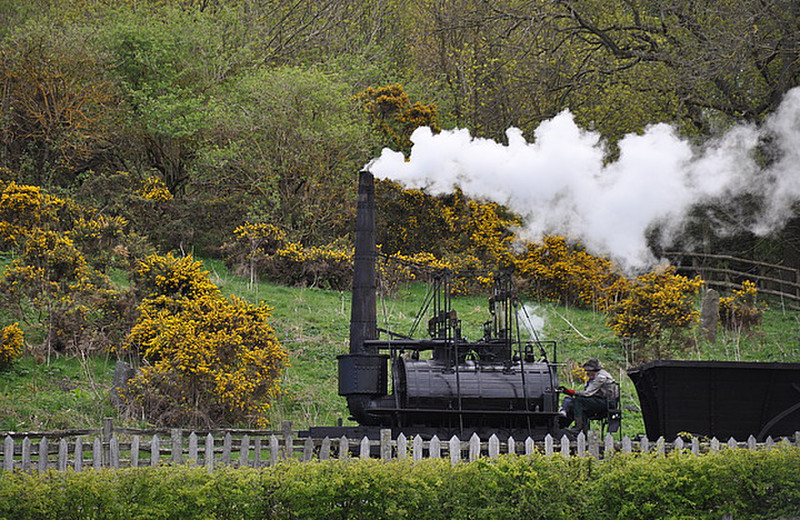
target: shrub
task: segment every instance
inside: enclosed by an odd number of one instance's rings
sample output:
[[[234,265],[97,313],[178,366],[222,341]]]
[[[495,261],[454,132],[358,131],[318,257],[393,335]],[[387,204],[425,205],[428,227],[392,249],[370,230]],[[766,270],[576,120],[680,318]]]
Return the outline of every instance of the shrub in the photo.
[[[24,338],[22,330],[17,323],[4,327],[0,332],[0,370],[10,367],[22,354],[24,345]]]
[[[742,289],[733,291],[733,296],[720,298],[719,304],[720,322],[726,329],[748,332],[761,325],[763,313],[765,306],[757,301],[757,287],[752,281],[746,280],[742,284]]]
[[[134,413],[140,413],[156,424],[171,426],[224,426],[246,424],[264,427],[270,402],[279,392],[278,380],[289,359],[269,323],[270,309],[264,305],[254,306],[235,297],[225,298],[208,278],[200,263],[190,258],[180,259],[153,255],[142,262],[138,271],[140,289],[150,291],[139,307],[140,317],[129,334],[124,349],[139,352],[144,364],[139,373],[130,381],[123,397]]]
[[[661,351],[681,343],[684,333],[699,320],[699,313],[695,307],[695,298],[703,282],[699,277],[691,279],[676,274],[674,267],[671,266],[640,276],[634,280],[627,295],[611,308],[608,324],[620,337],[633,339],[638,345],[634,356],[642,361],[662,357],[666,352]],[[662,347],[660,342],[663,338],[667,343],[667,347]]]
[[[525,282],[524,292],[534,296],[584,308],[594,308],[601,311],[607,311],[628,288],[628,281],[615,268],[610,260],[589,254],[578,244],[570,244],[564,236],[547,235],[537,244],[529,244],[525,252],[515,259],[516,269]]]

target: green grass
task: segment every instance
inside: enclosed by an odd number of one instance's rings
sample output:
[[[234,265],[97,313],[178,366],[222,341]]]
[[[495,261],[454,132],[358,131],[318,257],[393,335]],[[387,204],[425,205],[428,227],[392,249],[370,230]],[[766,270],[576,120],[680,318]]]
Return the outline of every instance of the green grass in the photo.
[[[84,361],[74,357],[54,357],[49,364],[30,356],[24,356],[10,368],[0,372],[0,431],[33,431],[100,427],[103,417],[112,417],[117,414],[110,403],[109,396],[115,361],[105,357],[92,357]]]
[[[349,416],[344,399],[337,395],[337,356],[348,351],[350,292],[308,288],[292,288],[263,282],[249,288],[246,278],[234,276],[218,261],[206,260],[205,265],[224,294],[234,294],[254,303],[263,302],[272,307],[273,325],[280,340],[289,353],[291,364],[286,371],[282,383],[284,393],[273,406],[269,418],[273,426],[290,419],[298,429],[318,425],[333,425]],[[27,356],[12,368],[0,373],[0,430],[31,430],[99,427],[103,417],[114,417],[118,423],[141,427],[143,423],[118,416],[108,399],[114,366],[113,357],[100,356],[83,361],[76,358],[54,357],[49,365]],[[541,339],[554,340],[559,344],[558,360],[563,363],[560,376],[562,383],[568,386],[580,386],[570,373],[570,368],[590,357],[599,357],[621,385],[624,408],[623,433],[632,436],[645,432],[634,387],[624,371],[638,362],[605,324],[605,317],[600,313],[568,307],[529,302],[529,315],[543,319],[545,327],[539,332]],[[675,358],[688,359],[744,360],[796,362],[800,360],[800,314],[774,304],[764,315],[763,325],[751,333],[721,332],[713,345],[697,335]],[[406,334],[410,331],[428,289],[424,284],[413,284],[399,290],[389,298],[378,298],[379,327]],[[454,299],[454,306],[462,321],[464,334],[472,340],[482,336],[482,325],[489,317],[486,298],[463,297]],[[424,336],[426,316],[415,336]]]

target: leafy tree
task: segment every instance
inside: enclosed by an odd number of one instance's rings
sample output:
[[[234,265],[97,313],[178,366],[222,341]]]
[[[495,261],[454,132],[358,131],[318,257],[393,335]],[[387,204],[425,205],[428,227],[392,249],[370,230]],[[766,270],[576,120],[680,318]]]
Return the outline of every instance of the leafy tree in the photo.
[[[89,30],[80,26],[56,24],[45,18],[19,27],[5,38],[0,50],[0,159],[3,165],[19,172],[24,182],[49,188],[75,185],[77,174],[90,168],[102,161],[115,139],[114,123],[118,117],[118,106],[113,85],[104,72],[106,64],[101,53],[85,43],[90,36]]]
[[[390,148],[410,154],[411,145],[410,136],[418,127],[429,126],[435,133],[441,130],[438,123],[439,116],[437,107],[433,104],[412,103],[410,98],[401,85],[396,84],[377,88],[370,87],[356,96],[363,105],[368,117],[376,132]]]
[[[283,228],[293,240],[314,244],[323,243],[347,231],[354,206],[353,182],[356,173],[364,163],[370,149],[366,126],[359,116],[356,103],[350,99],[349,87],[337,75],[312,68],[280,67],[275,69],[259,68],[238,77],[225,96],[227,104],[216,117],[215,142],[224,143],[203,153],[202,164],[206,174],[197,179],[197,186],[205,190],[246,193],[250,203],[251,221],[268,223]]]

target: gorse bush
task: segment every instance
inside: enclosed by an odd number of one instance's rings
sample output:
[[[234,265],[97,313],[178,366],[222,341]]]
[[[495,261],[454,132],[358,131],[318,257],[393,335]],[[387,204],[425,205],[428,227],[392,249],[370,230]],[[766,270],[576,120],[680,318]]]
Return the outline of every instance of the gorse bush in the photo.
[[[610,260],[589,254],[578,244],[570,244],[565,236],[548,235],[543,237],[540,243],[528,244],[526,250],[515,259],[516,270],[523,279],[523,293],[539,299],[550,300],[563,304],[605,311],[618,300],[621,294],[628,290],[628,281],[615,267]]]
[[[139,306],[139,316],[122,349],[138,353],[143,363],[141,370],[129,383],[123,397],[132,412],[160,425],[191,427],[240,425],[265,426],[270,403],[281,391],[278,384],[283,368],[288,364],[288,357],[269,323],[270,309],[264,305],[255,306],[235,297],[225,298],[209,279],[201,264],[190,257],[181,258],[153,255],[142,261],[138,270],[139,290],[147,294]]]
[[[687,345],[685,335],[699,320],[699,312],[695,306],[696,296],[703,283],[699,277],[691,279],[676,274],[673,266],[639,276],[630,283],[628,293],[615,305],[611,308],[608,323],[618,336],[633,339],[637,346],[635,357],[642,361],[660,358],[676,346]],[[662,344],[661,340],[666,340],[666,344]]]
[[[732,296],[720,298],[719,304],[720,324],[730,330],[740,330],[746,332],[750,331],[761,324],[765,305],[757,300],[757,287],[752,281],[746,280],[742,284],[742,288],[738,290],[734,290]]]
[[[108,218],[71,200],[52,197],[37,187],[20,185],[10,182],[4,185],[0,199],[0,240],[14,258],[0,278],[0,298],[10,313],[44,339],[42,346],[49,355],[52,351],[73,352],[103,349],[120,339],[120,332],[128,329],[125,294],[113,286],[106,273],[112,267],[126,267],[139,250],[135,236],[128,231],[124,219]]]
[[[16,323],[5,327],[0,332],[0,370],[10,367],[22,354],[24,346],[24,335],[18,324]]]

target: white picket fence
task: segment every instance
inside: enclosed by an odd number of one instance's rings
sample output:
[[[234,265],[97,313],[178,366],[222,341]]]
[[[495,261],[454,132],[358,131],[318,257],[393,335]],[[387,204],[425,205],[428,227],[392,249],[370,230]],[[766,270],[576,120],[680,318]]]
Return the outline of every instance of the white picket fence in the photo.
[[[339,438],[300,438],[287,422],[281,431],[231,430],[201,434],[179,430],[147,430],[115,429],[109,420],[102,429],[63,432],[0,433],[4,439],[0,471],[16,471],[76,470],[189,464],[204,467],[211,471],[221,466],[261,468],[288,460],[304,461],[360,458],[405,459],[447,458],[454,464],[474,461],[482,457],[496,458],[503,454],[528,455],[536,453],[553,456],[608,458],[620,453],[653,453],[661,455],[676,451],[692,455],[731,449],[769,449],[777,445],[800,446],[800,432],[796,432],[793,438],[771,439],[759,444],[753,436],[743,442],[731,439],[724,442],[714,439],[701,443],[696,437],[686,442],[680,437],[669,443],[662,438],[652,441],[644,437],[634,440],[628,437],[617,439],[610,435],[600,440],[594,431],[570,441],[566,436],[556,439],[549,435],[540,441],[508,439],[503,442],[494,435],[484,441],[475,435],[464,441],[455,436],[448,439],[399,436],[391,439],[391,430],[381,430],[380,440]]]

